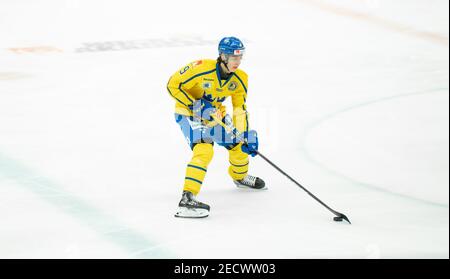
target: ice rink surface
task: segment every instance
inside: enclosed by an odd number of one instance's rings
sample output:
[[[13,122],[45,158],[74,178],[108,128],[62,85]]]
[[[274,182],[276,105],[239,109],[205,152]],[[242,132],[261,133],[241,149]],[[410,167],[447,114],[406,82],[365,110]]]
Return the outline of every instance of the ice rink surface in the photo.
[[[1,0],[0,5],[0,258],[449,258],[449,2],[444,0],[294,0],[198,1],[14,0]],[[248,106],[251,127],[260,133],[260,151],[333,208],[348,215],[353,225],[332,222],[333,215],[260,158],[252,158],[249,173],[262,177],[268,185],[269,191],[253,192],[237,189],[227,174],[227,151],[217,146],[199,199],[211,205],[211,216],[197,221],[173,218],[181,193],[185,168],[192,154],[172,116],[174,103],[165,89],[169,76],[187,63],[197,59],[217,57],[217,43],[223,36],[241,37],[248,48],[241,67],[249,74]]]

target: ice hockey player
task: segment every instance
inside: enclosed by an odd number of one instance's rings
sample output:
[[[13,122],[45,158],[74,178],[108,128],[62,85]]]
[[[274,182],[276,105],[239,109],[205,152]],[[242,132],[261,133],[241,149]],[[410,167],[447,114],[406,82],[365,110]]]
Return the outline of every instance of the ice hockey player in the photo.
[[[197,60],[183,67],[172,75],[169,80],[167,86],[168,91],[175,101],[175,118],[183,133],[193,153],[191,161],[187,165],[182,196],[175,217],[200,218],[209,216],[210,206],[196,199],[206,175],[208,166],[213,157],[213,147],[215,143],[226,148],[229,154],[229,164],[228,172],[237,187],[258,190],[267,189],[263,180],[259,178],[248,174],[249,162],[249,155],[254,157],[258,148],[258,139],[256,131],[249,129],[248,115],[246,105],[248,82],[248,76],[243,70],[239,69],[245,49],[244,44],[236,37],[224,37],[219,44],[219,57],[215,60],[209,59]],[[217,124],[211,115],[215,115],[219,119],[242,134],[240,138],[233,137],[232,133],[226,131],[222,126]],[[233,110],[232,116],[227,115],[226,108],[222,103],[231,95]]]

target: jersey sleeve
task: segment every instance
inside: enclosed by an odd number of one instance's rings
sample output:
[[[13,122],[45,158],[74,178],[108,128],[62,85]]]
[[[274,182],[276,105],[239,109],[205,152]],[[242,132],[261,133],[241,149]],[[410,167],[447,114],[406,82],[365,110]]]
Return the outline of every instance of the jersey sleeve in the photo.
[[[191,105],[195,100],[194,96],[193,96],[188,92],[191,88],[195,86],[197,82],[196,77],[198,70],[194,64],[197,62],[193,62],[183,67],[178,71],[171,76],[167,85],[167,89],[170,95],[179,103],[187,107]]]
[[[236,91],[232,96],[233,114],[233,124],[240,132],[244,132],[249,130],[248,115],[246,104],[247,96],[248,81],[248,77],[245,73],[241,73],[236,76],[240,83],[240,85]]]

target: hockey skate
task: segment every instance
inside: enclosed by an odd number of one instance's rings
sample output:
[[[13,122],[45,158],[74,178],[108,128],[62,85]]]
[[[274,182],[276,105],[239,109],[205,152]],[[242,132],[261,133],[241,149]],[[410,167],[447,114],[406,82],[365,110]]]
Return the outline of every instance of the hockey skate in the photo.
[[[194,194],[191,192],[187,191],[183,191],[182,199],[180,200],[177,212],[176,211],[175,217],[188,218],[203,218],[209,216],[210,206],[206,204],[200,202],[196,200]]]
[[[249,175],[248,175],[243,178],[244,179],[238,180],[234,180],[234,182],[238,188],[243,188],[259,190],[265,190],[269,189],[265,186],[265,182],[261,179],[257,177]]]

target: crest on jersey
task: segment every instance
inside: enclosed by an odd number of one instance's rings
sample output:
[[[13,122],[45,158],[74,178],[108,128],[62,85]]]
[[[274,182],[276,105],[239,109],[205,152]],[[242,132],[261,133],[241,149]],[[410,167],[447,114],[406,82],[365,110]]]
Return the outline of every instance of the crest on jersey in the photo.
[[[235,91],[237,89],[238,85],[236,82],[232,81],[228,86],[228,90],[231,91]]]

